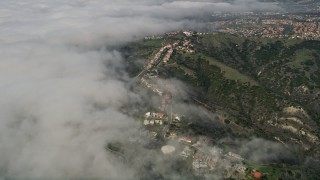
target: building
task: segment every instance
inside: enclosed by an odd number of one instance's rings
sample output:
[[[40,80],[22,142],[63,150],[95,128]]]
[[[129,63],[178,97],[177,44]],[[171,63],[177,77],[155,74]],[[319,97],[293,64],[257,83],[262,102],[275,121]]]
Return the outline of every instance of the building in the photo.
[[[193,168],[196,169],[208,168],[208,166],[207,162],[203,161],[199,159],[194,159],[193,163],[192,164]]]
[[[255,179],[260,179],[262,175],[261,173],[255,170],[251,173],[251,176]]]
[[[160,120],[165,118],[165,113],[161,112],[147,112],[145,115],[146,118],[149,119],[155,119]]]
[[[237,154],[236,153],[228,152],[227,156],[228,155],[230,157],[240,160],[244,160],[244,158]]]
[[[158,113],[153,113],[153,117],[157,119],[163,119],[165,115],[163,112],[156,112]]]
[[[180,156],[185,157],[183,158],[187,158],[191,156],[192,154],[193,156],[194,150],[189,147],[190,146],[185,146],[185,147],[181,153],[180,152]]]
[[[181,137],[179,140],[179,142],[184,143],[191,144],[192,142],[192,138],[186,137]]]
[[[164,124],[163,123],[163,121],[161,120],[155,120],[155,124],[160,125]]]
[[[183,33],[184,35],[190,37],[188,36],[192,36],[192,32],[188,31],[184,31]]]
[[[145,115],[146,119],[147,118],[151,117],[151,112],[147,112]]]
[[[246,167],[241,163],[242,164],[235,164],[234,166],[235,170],[241,174],[245,174]]]
[[[180,122],[181,120],[181,115],[175,114],[173,117],[173,122]]]
[[[144,125],[149,125],[150,123],[150,121],[148,120],[144,120]]]
[[[162,150],[163,154],[168,155],[173,154],[175,151],[176,150],[174,146],[170,145],[166,145],[161,147],[161,152]]]

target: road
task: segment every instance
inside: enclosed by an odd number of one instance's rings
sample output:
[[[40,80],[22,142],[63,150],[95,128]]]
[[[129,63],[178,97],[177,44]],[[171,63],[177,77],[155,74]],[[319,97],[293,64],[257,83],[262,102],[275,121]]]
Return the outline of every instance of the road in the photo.
[[[154,64],[149,68],[145,67],[144,68],[139,74],[132,79],[131,84],[131,85],[136,83],[138,81],[149,71],[156,67],[162,62],[164,57],[167,55],[169,48],[165,48],[159,57],[159,58],[156,59]],[[172,123],[172,103],[171,106],[171,110],[170,110],[171,112],[167,114],[170,114],[169,118],[168,116],[169,121],[167,125],[164,126],[163,131],[165,137],[166,133],[167,132],[168,132],[170,128],[170,124]],[[151,58],[150,61],[152,60]]]
[[[152,70],[152,69],[160,64],[167,53],[168,51],[168,49],[164,49],[160,56],[156,61],[156,63],[151,66],[153,67],[147,68],[145,67],[137,76],[133,78],[134,80],[132,81],[136,81],[135,80],[143,77],[143,75],[150,70]]]

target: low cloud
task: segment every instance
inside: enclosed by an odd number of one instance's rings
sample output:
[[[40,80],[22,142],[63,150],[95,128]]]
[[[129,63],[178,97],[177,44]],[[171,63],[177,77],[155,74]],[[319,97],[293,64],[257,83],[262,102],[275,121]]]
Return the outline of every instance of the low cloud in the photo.
[[[252,139],[238,142],[239,144],[240,149],[238,151],[246,157],[250,162],[259,163],[280,163],[287,162],[285,163],[296,161],[294,162],[299,162],[299,158],[294,156],[294,152],[293,151],[294,147],[290,147],[291,151],[286,147],[282,144],[275,142],[270,141],[259,138],[250,138]]]
[[[124,68],[124,60],[119,52],[106,50],[110,47],[139,39],[148,34],[159,33],[180,28],[184,23],[190,23],[187,18],[213,12],[217,10],[234,11],[244,11],[257,9],[278,9],[273,5],[261,8],[262,4],[256,1],[251,1],[238,0],[232,3],[226,3],[214,1],[151,1],[139,0],[135,1],[85,0],[54,1],[34,0],[26,1],[22,0],[0,1],[0,4],[0,144],[0,176],[9,177],[51,178],[102,177],[124,179],[136,174],[136,170],[115,161],[104,149],[107,140],[123,139],[137,133],[138,126],[132,118],[122,113],[119,109],[125,104],[142,101],[140,97],[128,89],[126,83],[129,79]]]

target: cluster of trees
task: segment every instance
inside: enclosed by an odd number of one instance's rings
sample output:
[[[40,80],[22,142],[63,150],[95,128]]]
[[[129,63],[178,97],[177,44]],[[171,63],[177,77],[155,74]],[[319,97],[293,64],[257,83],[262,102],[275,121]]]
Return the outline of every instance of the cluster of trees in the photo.
[[[177,52],[175,59],[177,64],[184,66],[192,70],[195,76],[188,76],[183,74],[183,70],[179,72],[177,69],[171,70],[176,73],[175,76],[180,77],[186,76],[183,79],[197,89],[202,98],[206,100],[208,104],[213,106],[218,104],[220,106],[227,109],[235,115],[238,119],[237,123],[243,124],[247,126],[254,126],[254,122],[261,116],[265,116],[266,120],[273,114],[270,112],[276,112],[280,110],[280,108],[277,104],[276,98],[270,93],[269,93],[259,86],[251,86],[250,83],[244,83],[226,78],[223,71],[218,66],[212,65],[203,57],[199,56],[194,59],[187,57],[185,57]]]
[[[303,41],[277,40],[271,39],[265,40],[261,40],[245,38],[241,39],[227,35],[220,34],[216,36],[226,36],[226,38],[217,38],[210,41],[206,38],[205,38],[197,44],[197,50],[206,55],[210,56],[235,69],[255,79],[266,91],[270,91],[277,95],[302,106],[306,104],[311,104],[313,105],[308,107],[304,107],[320,125],[320,112],[317,111],[311,106],[319,106],[319,99],[317,98],[315,93],[320,89],[320,41]],[[308,87],[310,91],[309,94],[298,94],[293,91],[301,86]]]

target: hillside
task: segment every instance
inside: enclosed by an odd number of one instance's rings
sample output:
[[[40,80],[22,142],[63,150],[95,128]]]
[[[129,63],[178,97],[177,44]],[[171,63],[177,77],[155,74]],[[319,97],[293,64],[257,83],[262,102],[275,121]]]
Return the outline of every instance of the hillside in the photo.
[[[320,92],[320,42],[316,41],[261,39],[245,38],[227,34],[210,34],[201,36],[184,37],[180,35],[163,38],[161,42],[170,43],[176,40],[181,41],[191,41],[195,54],[176,50],[168,63],[162,65],[162,72],[160,73],[163,78],[177,78],[192,86],[197,93],[197,97],[216,109],[226,112],[225,122],[233,127],[239,126],[245,128],[240,131],[235,130],[235,134],[242,135],[255,135],[291,144],[297,144],[307,152],[318,156],[319,150],[320,101],[319,102]],[[148,50],[152,53],[152,49],[158,49],[154,44],[159,44],[158,40],[153,43],[149,42],[138,43],[128,49],[135,53],[134,57],[145,57],[145,53],[138,53]]]
[[[136,64],[133,60],[146,58],[158,50],[160,44],[174,44],[175,48],[169,62],[160,64],[158,69],[160,77],[164,79],[176,78],[182,80],[191,90],[190,99],[196,99],[206,106],[209,110],[218,114],[220,119],[231,129],[230,135],[236,137],[249,137],[256,136],[282,143],[287,147],[294,147],[303,151],[305,156],[310,156],[315,160],[320,159],[319,139],[320,111],[320,42],[299,40],[260,38],[246,38],[228,34],[194,34],[190,36],[185,36],[181,33],[173,36],[165,36],[160,40],[147,40],[131,44],[124,48],[127,52],[131,71],[135,68],[138,72],[142,67]],[[210,136],[211,130],[204,125],[198,124],[196,131]]]

